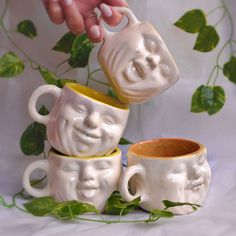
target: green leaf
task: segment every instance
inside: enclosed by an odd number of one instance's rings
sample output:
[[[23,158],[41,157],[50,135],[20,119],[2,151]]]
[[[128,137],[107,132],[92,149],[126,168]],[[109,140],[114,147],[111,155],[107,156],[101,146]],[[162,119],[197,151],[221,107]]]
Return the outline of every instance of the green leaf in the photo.
[[[212,115],[220,111],[224,105],[225,101],[225,93],[223,88],[219,86],[209,87],[211,86],[206,86],[202,85],[197,89],[192,98],[192,103],[191,112],[193,112],[197,113],[206,111],[210,115]]]
[[[39,113],[42,115],[48,115],[49,113],[48,109],[43,105],[39,110]]]
[[[205,15],[203,11],[199,9],[194,9],[185,13],[178,21],[174,23],[174,25],[188,33],[195,33],[199,32],[202,27],[206,26],[207,22]]]
[[[170,208],[178,206],[190,206],[194,209],[192,210],[197,210],[200,206],[201,208],[201,205],[185,202],[174,202],[167,200],[163,200],[163,204],[164,204],[166,208]]]
[[[202,52],[209,52],[213,50],[218,44],[220,40],[220,38],[216,30],[213,26],[208,26],[210,25],[206,26],[205,26],[200,29],[196,42],[194,46],[194,50],[196,50]]]
[[[39,70],[41,75],[44,79],[44,80],[47,84],[54,85],[60,88],[63,88],[64,87],[66,83],[70,82],[77,83],[77,81],[76,80],[68,79],[61,79],[54,73],[44,68],[39,67]]]
[[[114,192],[107,201],[105,209],[106,209],[106,213],[112,215],[125,215],[135,210],[139,205],[141,201],[141,199],[140,197],[136,198],[132,201],[131,202],[127,202],[123,199],[119,193],[120,192]]]
[[[31,201],[27,203],[23,204],[25,208],[26,208],[28,212],[35,216],[44,216],[50,214],[52,211],[58,204],[52,197],[44,197],[40,198],[36,198]]]
[[[113,98],[118,100],[118,98],[114,91],[112,91],[114,90],[110,88],[108,91],[107,95]]]
[[[119,144],[121,145],[125,145],[134,144],[132,142],[124,138],[121,138]]]
[[[86,203],[81,203],[77,201],[73,200],[74,201],[69,201],[61,203],[58,203],[58,205],[54,207],[54,208],[51,212],[52,215],[54,215],[61,220],[70,220],[75,219],[78,215],[86,213],[98,213],[98,211],[93,205]]]
[[[17,32],[21,33],[27,37],[31,38],[32,39],[37,36],[37,31],[32,21],[28,20],[25,20],[23,21],[19,23],[18,22],[17,28]]]
[[[58,77],[52,72],[44,68],[40,67],[39,66],[39,71],[41,75],[44,79],[44,81],[48,84],[53,85],[57,85],[57,83]]]
[[[203,89],[202,96],[202,104],[203,102],[206,106],[207,111],[209,115],[212,115],[220,111],[224,105],[225,101],[225,93],[223,88],[219,86],[215,86],[210,89],[212,89],[212,93],[206,92],[205,94]],[[210,95],[209,96],[209,97],[206,96]],[[205,98],[205,102],[204,100]]]
[[[20,58],[13,52],[9,52],[0,57],[0,77],[9,78],[11,78],[16,76],[20,74],[24,71],[24,64]]]
[[[174,216],[174,214],[172,212],[163,210],[160,210],[156,209],[158,210],[153,210],[150,212],[150,216],[148,220],[145,220],[145,224],[146,223],[154,222],[161,218],[170,218]]]
[[[27,128],[23,133],[20,140],[20,145],[22,152],[26,155],[40,155],[44,150],[44,143],[46,136],[46,129],[45,125],[35,122],[30,125]]]
[[[236,84],[236,57],[234,56],[233,55],[230,59],[230,61],[224,64],[223,68],[223,72],[226,77],[232,82]]]
[[[53,48],[53,50],[65,53],[69,53],[70,52],[75,39],[76,39],[77,36],[70,32],[69,32],[65,34],[56,44]]]
[[[197,89],[194,93],[192,97],[191,110],[191,112],[197,113],[204,112],[205,110],[205,109],[202,104],[201,96],[202,90],[204,86],[205,85],[201,85],[201,86],[197,88]]]
[[[94,45],[88,38],[87,34],[83,34],[75,39],[75,41],[74,41],[70,52],[71,56],[69,60],[69,65],[74,68],[87,66],[89,58],[89,56],[94,46]]]
[[[35,122],[30,125],[27,128],[23,133],[20,140],[20,145],[22,152],[26,155],[40,155],[44,150],[44,142],[46,139],[46,127],[44,124],[40,124],[40,123]],[[42,115],[48,115],[49,113],[48,109],[44,106],[43,106],[39,109],[39,113]]]

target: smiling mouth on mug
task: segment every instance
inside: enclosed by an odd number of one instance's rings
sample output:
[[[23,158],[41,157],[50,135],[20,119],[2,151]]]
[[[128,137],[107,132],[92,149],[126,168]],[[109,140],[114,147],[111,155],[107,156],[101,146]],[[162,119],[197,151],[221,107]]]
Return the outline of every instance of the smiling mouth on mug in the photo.
[[[73,133],[75,134],[73,135],[76,141],[82,141],[90,143],[92,143],[98,140],[99,138],[100,140],[100,136],[94,133],[91,133],[81,129],[75,129],[77,130]]]
[[[80,187],[78,190],[78,191],[82,197],[90,199],[94,197],[96,192],[98,189],[98,188],[94,186],[95,187],[89,186],[91,187]]]

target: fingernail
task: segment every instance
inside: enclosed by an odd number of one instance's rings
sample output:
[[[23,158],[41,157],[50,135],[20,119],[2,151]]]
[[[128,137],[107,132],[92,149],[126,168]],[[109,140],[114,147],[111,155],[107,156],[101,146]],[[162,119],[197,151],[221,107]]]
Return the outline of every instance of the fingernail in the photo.
[[[67,6],[71,6],[73,2],[73,0],[64,0],[64,4]]]
[[[111,17],[113,13],[112,12],[111,8],[107,5],[103,3],[100,5],[100,8],[103,14],[107,17]]]
[[[100,31],[98,26],[96,25],[95,25],[91,27],[90,30],[91,33],[94,38],[99,38],[100,34]]]

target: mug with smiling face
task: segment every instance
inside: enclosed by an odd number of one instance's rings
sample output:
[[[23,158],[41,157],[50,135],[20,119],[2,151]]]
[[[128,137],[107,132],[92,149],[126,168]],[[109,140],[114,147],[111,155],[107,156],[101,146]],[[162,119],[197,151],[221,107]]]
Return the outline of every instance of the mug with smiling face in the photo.
[[[107,30],[103,19],[101,18],[100,23],[104,30],[105,35],[103,43],[98,54],[98,59],[101,66],[108,78],[119,99],[126,104],[143,103],[151,99],[154,95],[158,95],[174,84],[179,78],[179,74],[178,69],[167,48],[163,40],[160,35],[152,25],[147,22],[140,22],[129,9],[125,8],[113,7],[128,17],[128,25],[119,32],[112,32]]]
[[[85,157],[90,156],[98,156],[107,154],[113,151],[117,146],[125,128],[128,119],[129,109],[124,105],[118,101],[95,90],[75,83],[67,83],[65,87],[61,89],[53,85],[45,85],[41,86],[34,91],[29,101],[29,112],[32,118],[37,122],[45,124],[47,128],[47,138],[51,145],[57,150],[65,155]],[[47,93],[51,93],[57,98],[49,115],[43,116],[38,113],[36,106],[38,100],[40,96]]]
[[[53,196],[57,201],[61,202],[73,200],[94,205],[100,212],[104,211],[106,201],[114,191],[118,190],[120,176],[122,172],[121,151],[117,148],[112,154],[99,157],[92,157],[82,158],[65,156],[52,149],[49,153],[49,156],[47,160],[39,160],[30,164],[26,169],[23,176],[23,185],[27,192],[36,197]],[[41,169],[46,172],[48,181],[45,188],[41,189],[31,186],[30,181],[30,174],[37,169]]]
[[[211,171],[207,159],[207,151],[204,145],[191,140],[168,138],[166,139],[158,139],[145,141],[132,145],[128,151],[128,167],[121,177],[120,186],[120,191],[123,198],[128,201],[132,201],[136,197],[141,196],[141,207],[148,211],[165,208],[162,201],[167,200],[175,202],[185,202],[197,204],[202,204],[205,198],[210,183],[211,175]],[[178,206],[170,209],[174,214],[185,214],[193,211],[192,207],[188,206]]]

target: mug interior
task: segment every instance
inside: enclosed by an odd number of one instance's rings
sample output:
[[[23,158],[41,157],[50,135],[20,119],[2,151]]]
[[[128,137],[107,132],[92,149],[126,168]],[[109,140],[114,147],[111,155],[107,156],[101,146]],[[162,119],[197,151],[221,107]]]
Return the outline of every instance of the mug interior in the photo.
[[[123,104],[117,100],[114,99],[108,96],[93,89],[88,87],[86,87],[76,83],[67,83],[66,86],[67,87],[71,89],[77,93],[78,93],[97,101],[117,108],[122,109],[128,110],[128,107]]]
[[[145,157],[158,158],[163,158],[178,157],[196,153],[202,149],[202,145],[196,142],[190,140],[180,139],[158,139],[154,140],[146,141],[135,144],[131,147],[130,151],[134,152],[137,155],[139,155],[145,158]]]

